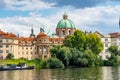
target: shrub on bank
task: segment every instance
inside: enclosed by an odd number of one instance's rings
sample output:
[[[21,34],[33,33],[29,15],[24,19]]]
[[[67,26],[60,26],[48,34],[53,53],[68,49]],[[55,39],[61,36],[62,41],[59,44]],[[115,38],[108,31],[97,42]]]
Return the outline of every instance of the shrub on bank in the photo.
[[[55,58],[51,58],[47,60],[43,60],[42,65],[41,63],[42,68],[49,68],[53,69],[58,68],[64,68],[64,65],[59,59]]]

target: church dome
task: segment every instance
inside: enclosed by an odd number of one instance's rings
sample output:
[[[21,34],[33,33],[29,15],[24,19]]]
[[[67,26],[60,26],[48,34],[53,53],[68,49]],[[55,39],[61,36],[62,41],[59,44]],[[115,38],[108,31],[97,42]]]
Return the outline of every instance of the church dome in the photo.
[[[75,26],[73,22],[69,19],[68,20],[68,15],[66,13],[63,15],[63,19],[58,22],[57,27],[58,28],[75,28]]]

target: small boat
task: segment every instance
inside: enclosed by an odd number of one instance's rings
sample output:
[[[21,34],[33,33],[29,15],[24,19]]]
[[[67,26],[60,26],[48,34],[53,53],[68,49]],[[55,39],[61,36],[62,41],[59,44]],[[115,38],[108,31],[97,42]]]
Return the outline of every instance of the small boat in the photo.
[[[18,65],[11,64],[7,64],[7,66],[2,66],[0,67],[0,71],[13,70],[29,70],[34,69],[34,66],[25,66],[27,65],[23,63],[19,63]]]

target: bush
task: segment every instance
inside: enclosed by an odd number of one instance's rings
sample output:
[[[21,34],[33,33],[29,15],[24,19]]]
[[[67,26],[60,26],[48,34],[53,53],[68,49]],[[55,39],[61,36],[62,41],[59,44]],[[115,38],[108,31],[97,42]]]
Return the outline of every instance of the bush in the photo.
[[[64,68],[64,66],[63,64],[59,59],[55,58],[51,58],[47,60],[44,60],[42,63],[42,68],[53,68],[51,69],[60,68]]]
[[[41,68],[41,64],[42,60],[40,58],[36,58],[31,61],[34,62],[36,68],[39,69]]]
[[[6,59],[13,59],[14,57],[14,55],[12,54],[8,54],[6,57]]]

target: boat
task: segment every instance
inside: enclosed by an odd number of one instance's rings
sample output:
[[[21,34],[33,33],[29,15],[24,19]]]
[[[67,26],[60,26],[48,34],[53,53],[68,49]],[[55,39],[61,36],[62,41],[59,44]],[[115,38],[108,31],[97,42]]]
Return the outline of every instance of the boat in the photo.
[[[15,70],[29,70],[34,69],[34,66],[26,66],[26,64],[22,63],[17,64],[19,65],[9,64],[5,65],[7,66],[2,66],[0,67],[0,71]]]

